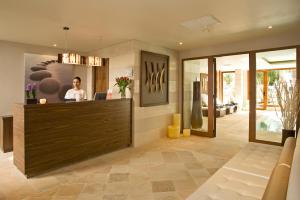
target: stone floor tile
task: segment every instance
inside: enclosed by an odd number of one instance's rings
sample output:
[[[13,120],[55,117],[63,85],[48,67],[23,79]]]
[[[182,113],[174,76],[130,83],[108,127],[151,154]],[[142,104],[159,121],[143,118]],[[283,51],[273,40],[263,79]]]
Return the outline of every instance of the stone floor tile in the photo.
[[[153,181],[152,184],[152,191],[156,193],[157,192],[168,192],[175,191],[175,187],[173,182],[169,180],[170,181]]]
[[[110,174],[109,177],[109,182],[118,182],[129,181],[129,173],[112,173],[114,174]]]
[[[225,119],[217,119],[217,138],[207,138],[195,136],[173,140],[165,138],[143,146],[135,148],[129,148],[103,155],[90,159],[47,173],[35,178],[28,179],[21,173],[17,169],[14,165],[12,159],[13,153],[0,153],[0,199],[8,198],[14,200],[39,200],[62,199],[67,200],[78,199],[76,200],[91,199],[95,200],[104,198],[110,199],[123,199],[125,195],[126,200],[132,199],[136,200],[173,199],[185,199],[193,190],[201,185],[243,147],[248,143],[248,133],[246,128],[244,132],[232,125],[238,123],[237,117],[239,113],[234,114],[226,117],[227,122],[220,121]],[[160,185],[166,185],[154,191],[167,191],[165,192],[153,192],[153,182],[163,182],[164,180],[172,184],[154,184],[155,186]],[[222,123],[230,124],[233,126],[221,126]]]
[[[162,152],[162,155],[165,162],[168,163],[170,162],[173,163],[179,162],[179,159],[176,153],[174,152]]]
[[[57,196],[78,196],[81,192],[84,186],[84,184],[67,184],[65,185],[61,185],[56,194],[54,195]]]
[[[154,200],[180,200],[183,198],[179,198],[181,197],[175,192],[164,192],[160,193],[154,193]]]
[[[103,196],[103,200],[126,200],[127,199],[127,195],[121,194],[122,195],[110,194],[109,195],[105,195]]]

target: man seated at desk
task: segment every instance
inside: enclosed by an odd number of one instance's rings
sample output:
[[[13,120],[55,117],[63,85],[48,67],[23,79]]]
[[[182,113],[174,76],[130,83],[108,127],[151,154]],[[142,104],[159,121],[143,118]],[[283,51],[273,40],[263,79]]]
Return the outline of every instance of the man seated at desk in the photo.
[[[73,80],[73,88],[68,90],[65,96],[65,100],[73,100],[80,101],[85,100],[87,99],[86,92],[82,89],[81,89],[80,85],[81,87],[81,78],[79,77],[74,77]]]

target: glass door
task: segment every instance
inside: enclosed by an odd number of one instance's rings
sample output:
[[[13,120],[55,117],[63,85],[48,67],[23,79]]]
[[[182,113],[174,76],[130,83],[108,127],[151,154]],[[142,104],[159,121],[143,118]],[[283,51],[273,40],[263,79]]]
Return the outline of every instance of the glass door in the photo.
[[[287,49],[283,50],[271,51],[256,53],[256,102],[255,139],[261,141],[265,141],[280,144],[282,141],[283,117],[282,112],[282,108],[278,99],[285,94],[278,93],[279,84],[283,83],[288,87],[285,89],[289,90],[295,84],[296,78],[296,49]]]
[[[209,59],[197,59],[193,60],[185,60],[183,63],[183,88],[182,86],[183,94],[183,100],[182,98],[183,106],[182,113],[183,125],[183,129],[191,129],[191,133],[195,135],[201,136],[214,137],[213,132],[213,112],[212,101],[213,93],[210,89],[212,86],[210,82],[210,78],[212,71],[209,70]]]

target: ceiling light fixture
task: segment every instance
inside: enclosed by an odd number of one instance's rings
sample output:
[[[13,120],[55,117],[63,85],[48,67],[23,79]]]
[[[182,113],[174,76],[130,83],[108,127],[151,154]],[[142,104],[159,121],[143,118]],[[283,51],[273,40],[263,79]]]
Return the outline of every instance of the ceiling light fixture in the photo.
[[[87,62],[89,66],[102,66],[102,59],[100,57],[94,56],[88,56],[88,62]]]
[[[58,63],[67,64],[83,65],[94,66],[101,66],[102,64],[102,59],[99,57],[95,56],[91,56],[85,57],[87,56],[82,56],[77,53],[72,52],[68,52],[68,32],[70,29],[70,28],[65,26],[63,29],[65,32],[65,48],[64,53],[60,54],[58,54]]]
[[[56,45],[58,44],[53,44],[54,47],[58,46]]]
[[[179,45],[183,45],[183,42],[179,42]]]
[[[270,25],[269,27],[268,25],[268,29],[272,29],[274,27]]]
[[[85,59],[80,56],[80,55],[76,53],[72,53],[68,52],[68,32],[70,29],[69,27],[65,26],[64,28],[63,26],[63,31],[65,31],[65,48],[64,53],[60,54],[58,54],[58,62],[64,64],[75,64],[77,65],[84,64]]]

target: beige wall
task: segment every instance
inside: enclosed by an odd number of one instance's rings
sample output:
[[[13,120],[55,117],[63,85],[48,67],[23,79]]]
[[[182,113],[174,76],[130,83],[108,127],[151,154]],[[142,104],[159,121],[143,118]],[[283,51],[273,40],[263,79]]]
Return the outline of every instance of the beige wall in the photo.
[[[134,40],[99,50],[94,53],[102,57],[108,57],[110,60],[109,72],[110,70],[110,85],[114,90],[114,97],[119,97],[117,88],[113,86],[115,82],[115,77],[120,76],[129,76],[133,71],[134,86],[132,91],[134,104],[133,113],[133,138],[134,146],[139,146],[156,140],[161,137],[166,135],[166,127],[171,124],[172,114],[177,112],[178,104],[178,54],[176,51],[142,42]],[[169,104],[167,105],[148,107],[139,107],[139,85],[140,63],[140,51],[142,50],[164,54],[170,56],[169,77]]]
[[[56,55],[59,51],[56,49],[38,46],[29,45],[14,43],[10,42],[0,41],[0,84],[1,88],[0,107],[0,116],[5,115],[12,114],[11,112],[13,103],[18,102],[24,102],[24,94],[25,74],[24,57],[24,53],[32,53],[48,55]]]
[[[103,58],[109,58],[109,88],[113,90],[113,98],[120,98],[120,94],[118,92],[118,87],[113,85],[115,85],[115,78],[122,76],[132,76],[132,73],[134,65],[134,58],[133,43],[132,41],[128,41],[120,44],[115,45],[95,51],[90,53],[92,55],[97,55]],[[130,93],[131,92],[127,91],[127,97],[130,97]]]
[[[0,104],[0,116],[4,115],[8,115],[12,114],[12,107],[14,103],[24,103],[25,74],[25,67],[24,54],[29,53],[45,55],[52,55],[56,56],[59,52],[63,52],[59,49],[51,48],[39,46],[24,44],[10,42],[4,41],[0,41],[0,85],[1,89]],[[81,67],[83,66],[74,67],[74,74],[82,77],[84,81],[83,84],[84,89],[89,89],[89,85],[91,85],[91,76],[88,72],[92,69]],[[90,98],[90,93],[88,93]]]

